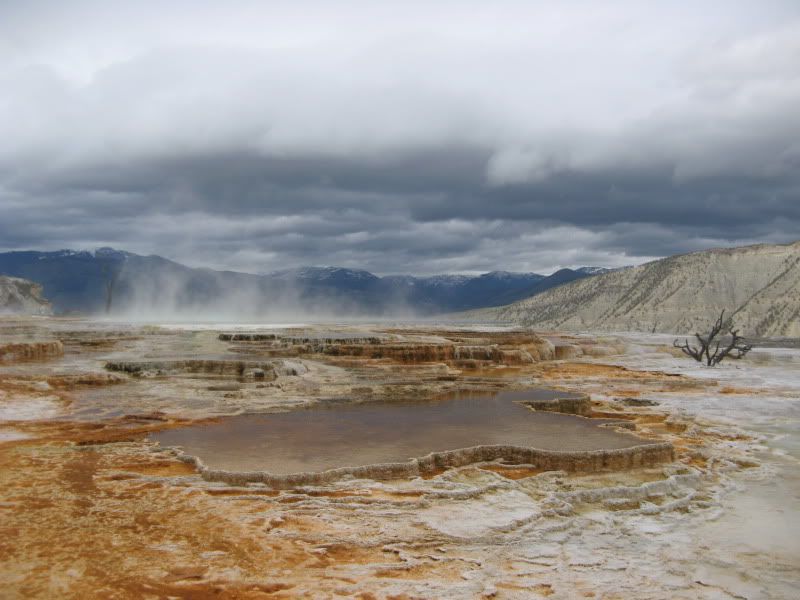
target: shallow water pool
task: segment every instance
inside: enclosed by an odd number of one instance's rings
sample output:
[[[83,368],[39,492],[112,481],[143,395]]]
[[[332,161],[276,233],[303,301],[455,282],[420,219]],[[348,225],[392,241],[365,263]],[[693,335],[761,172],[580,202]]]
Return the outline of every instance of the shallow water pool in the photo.
[[[420,401],[407,400],[354,404],[332,403],[287,413],[242,415],[226,418],[216,423],[186,427],[157,433],[151,438],[166,446],[181,446],[187,453],[200,457],[209,468],[242,471],[265,471],[275,474],[324,471],[329,469],[392,462],[402,462],[434,452],[484,445],[515,445],[550,450],[591,450],[624,448],[649,443],[635,436],[599,426],[607,421],[554,413],[533,411],[524,404],[524,400],[537,400],[569,396],[563,392],[541,389],[522,392],[457,395],[436,400]]]

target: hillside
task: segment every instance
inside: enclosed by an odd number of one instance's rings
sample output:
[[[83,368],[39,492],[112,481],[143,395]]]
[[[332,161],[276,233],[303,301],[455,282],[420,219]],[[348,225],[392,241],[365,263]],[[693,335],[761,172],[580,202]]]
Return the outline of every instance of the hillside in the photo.
[[[800,337],[800,241],[786,245],[759,245],[728,249],[717,249],[670,257],[627,269],[602,274],[567,284],[503,307],[471,312],[470,318],[523,324],[539,328],[570,330],[638,331],[676,333],[690,333],[703,328],[724,309],[732,313],[736,324],[746,335],[769,337]]]
[[[0,253],[0,274],[26,278],[41,284],[57,313],[96,313],[106,311],[107,285],[113,279],[112,312],[154,315],[225,314],[232,316],[275,314],[296,314],[301,311],[330,316],[365,315],[427,315],[507,304],[573,280],[592,276],[605,269],[594,267],[561,270],[551,275],[497,271],[476,276],[446,275],[419,277],[404,275],[379,277],[367,271],[337,267],[306,267],[284,270],[260,275],[189,267],[158,256],[142,256],[109,248],[102,248],[93,252],[66,250],[51,252],[25,251]]]
[[[42,286],[24,279],[0,276],[0,314],[24,314],[47,315],[52,313],[50,303],[42,297]]]

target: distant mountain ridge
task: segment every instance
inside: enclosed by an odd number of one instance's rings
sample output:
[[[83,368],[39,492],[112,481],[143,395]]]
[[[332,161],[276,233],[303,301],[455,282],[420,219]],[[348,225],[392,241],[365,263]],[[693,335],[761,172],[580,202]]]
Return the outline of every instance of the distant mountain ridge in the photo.
[[[104,312],[108,296],[108,285],[112,285],[111,304],[115,312],[135,312],[139,310],[218,311],[243,311],[253,315],[272,309],[307,311],[331,310],[331,314],[368,314],[372,315],[413,314],[429,315],[506,304],[564,283],[606,271],[600,268],[563,269],[551,275],[497,271],[476,276],[456,275],[440,275],[425,277],[398,275],[380,277],[364,270],[335,267],[305,267],[282,270],[260,275],[189,267],[159,256],[143,256],[111,248],[101,248],[95,251],[62,250],[53,252],[23,251],[0,253],[0,273],[25,278],[40,284],[57,313],[89,313]]]
[[[715,249],[670,257],[627,269],[600,274],[545,291],[532,297],[505,306],[471,312],[469,318],[527,325],[538,328],[559,330],[634,331],[677,333],[691,333],[704,330],[724,308],[744,335],[768,337],[800,337],[800,241],[783,245],[758,245],[735,248]]]

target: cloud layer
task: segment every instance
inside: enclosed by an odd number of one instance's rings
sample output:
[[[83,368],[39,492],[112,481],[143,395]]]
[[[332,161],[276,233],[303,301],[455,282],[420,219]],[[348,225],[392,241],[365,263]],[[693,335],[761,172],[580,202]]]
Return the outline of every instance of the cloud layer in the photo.
[[[201,265],[263,272],[307,263],[362,267],[379,273],[508,270],[546,271],[582,264],[616,266],[715,245],[796,240],[800,224],[800,9],[795,2],[678,2],[659,5],[637,2],[291,2],[138,2],[5,2],[0,9],[0,234],[1,249],[115,246]]]

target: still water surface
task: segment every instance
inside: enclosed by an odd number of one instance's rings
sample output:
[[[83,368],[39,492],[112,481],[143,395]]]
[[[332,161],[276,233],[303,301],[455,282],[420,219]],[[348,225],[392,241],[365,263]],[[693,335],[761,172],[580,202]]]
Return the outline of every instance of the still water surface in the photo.
[[[648,442],[631,435],[598,426],[606,421],[546,412],[534,412],[520,402],[527,400],[566,397],[565,393],[541,388],[522,392],[458,395],[435,400],[419,401],[408,400],[354,404],[335,403],[287,413],[242,415],[226,418],[217,423],[180,428],[155,434],[151,437],[165,446],[182,446],[187,453],[198,456],[211,468],[245,471],[256,470],[279,474],[302,472],[317,472],[340,467],[404,461],[433,452],[483,445],[507,444],[551,450],[587,450],[624,448]]]

